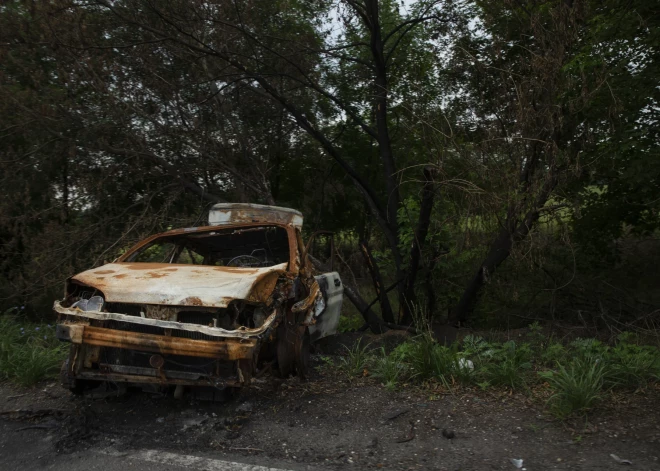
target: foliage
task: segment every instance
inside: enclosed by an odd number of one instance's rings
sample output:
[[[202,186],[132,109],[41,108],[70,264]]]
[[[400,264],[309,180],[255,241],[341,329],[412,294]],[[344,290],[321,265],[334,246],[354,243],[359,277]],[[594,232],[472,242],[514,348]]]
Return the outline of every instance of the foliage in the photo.
[[[611,324],[637,327],[657,321],[660,293],[656,266],[660,263],[658,182],[659,24],[654,3],[642,0],[511,1],[372,1],[380,22],[364,21],[358,2],[249,0],[238,4],[119,0],[114,2],[55,0],[51,2],[7,2],[0,11],[0,183],[0,309],[19,304],[34,320],[49,308],[68,275],[111,260],[142,237],[169,228],[204,224],[209,205],[217,201],[244,201],[296,207],[305,214],[305,231],[331,229],[344,235],[342,276],[372,287],[356,242],[368,239],[388,286],[408,274],[406,268],[418,237],[423,165],[435,169],[434,202],[413,293],[430,319],[444,321],[455,316],[462,297],[470,300],[470,323],[491,327],[516,327],[532,317],[601,328]],[[381,25],[382,57],[371,49],[375,23]],[[543,360],[547,366],[563,358],[558,345]],[[504,370],[490,372],[504,379],[517,367],[510,358]],[[358,326],[359,315],[341,319],[344,331]],[[421,376],[434,376],[420,363]]]
[[[405,380],[408,375],[408,367],[398,355],[388,355],[383,347],[381,349],[380,354],[372,360],[372,370],[373,376],[380,380],[388,390],[392,390],[396,388],[400,381]]]
[[[438,383],[449,389],[460,385],[475,386],[483,390],[491,388],[524,391],[530,394],[535,390],[549,388],[552,394],[548,402],[549,411],[560,417],[587,413],[612,389],[636,389],[660,381],[660,349],[656,346],[639,344],[635,336],[623,333],[613,347],[593,338],[580,338],[564,344],[555,340],[540,343],[541,336],[538,328],[532,327],[529,337],[533,342],[488,341],[481,337],[470,335],[448,347],[435,342],[430,334],[420,335],[399,345],[388,354],[383,348],[375,355],[357,343],[342,360],[342,368],[353,376],[362,373],[367,365],[374,376],[390,390],[409,383],[423,384]]]
[[[348,312],[347,313],[348,309],[344,309],[339,320],[338,331],[341,332],[351,332],[357,330],[364,325],[364,319],[356,312]]]
[[[361,345],[362,340],[361,339],[351,348],[344,346],[346,353],[341,359],[340,366],[343,371],[350,377],[354,377],[363,373],[364,370],[368,365],[371,358],[370,346],[369,344]]]
[[[561,417],[565,417],[574,413],[587,413],[603,395],[605,380],[607,372],[606,365],[602,362],[581,358],[577,358],[565,366],[559,363],[557,371],[546,371],[540,373],[541,377],[547,381],[554,392],[549,401],[551,407],[554,413]]]
[[[65,345],[58,341],[55,336],[54,326],[42,324],[32,324],[19,321],[14,312],[7,312],[0,316],[0,377],[10,380],[27,387],[44,379],[53,377],[59,371],[68,351]]]
[[[517,389],[525,384],[525,380],[526,372],[531,369],[531,358],[532,354],[531,350],[527,344],[518,345],[513,341],[509,341],[493,349],[490,356],[490,360],[483,368],[483,375],[489,384],[508,387],[512,389]]]
[[[609,365],[608,377],[611,383],[617,386],[622,386],[632,388],[637,388],[646,386],[650,382],[660,380],[660,353],[657,348],[646,345],[639,345],[629,342],[624,338],[619,340],[616,346],[609,351],[608,359]]]

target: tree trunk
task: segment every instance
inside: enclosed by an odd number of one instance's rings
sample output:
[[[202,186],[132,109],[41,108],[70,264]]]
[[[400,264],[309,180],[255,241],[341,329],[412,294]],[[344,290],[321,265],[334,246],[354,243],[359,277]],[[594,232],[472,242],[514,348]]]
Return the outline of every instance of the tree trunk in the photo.
[[[365,10],[365,26],[370,32],[370,47],[372,55],[374,68],[374,111],[376,122],[377,137],[380,157],[382,163],[387,192],[385,207],[387,222],[394,236],[392,240],[388,240],[395,266],[395,277],[400,280],[403,276],[403,262],[398,243],[398,222],[397,213],[401,202],[398,184],[396,167],[389,133],[388,118],[388,73],[381,28],[379,17],[379,0],[366,0],[364,4]],[[400,284],[397,288],[399,300],[400,317],[409,317],[409,310],[406,302],[404,285]]]
[[[381,275],[377,264],[373,257],[366,241],[360,241],[359,245],[372,279],[376,293],[378,297],[382,315],[384,321],[388,323],[394,323],[395,321],[393,313]]]
[[[425,167],[423,173],[425,182],[423,187],[420,208],[420,212],[411,249],[409,266],[405,286],[405,300],[408,306],[402,321],[405,325],[412,322],[412,318],[410,309],[416,301],[415,290],[415,281],[420,267],[421,255],[427,237],[435,195],[433,178],[434,170],[430,167]]]
[[[558,179],[556,167],[552,166],[545,183],[531,208],[519,222],[517,215],[517,207],[510,207],[505,225],[491,245],[487,255],[477,271],[468,283],[461,297],[451,320],[462,323],[466,321],[476,302],[479,293],[484,284],[495,271],[509,256],[514,244],[525,238],[538,220],[541,209],[545,204],[557,184]]]

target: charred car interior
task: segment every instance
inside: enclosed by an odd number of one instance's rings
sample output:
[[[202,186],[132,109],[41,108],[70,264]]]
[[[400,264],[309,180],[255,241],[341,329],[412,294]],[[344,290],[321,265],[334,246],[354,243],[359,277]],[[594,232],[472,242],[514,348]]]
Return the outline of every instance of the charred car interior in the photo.
[[[292,209],[246,204],[217,204],[210,211],[209,226],[179,229],[152,236],[134,246],[112,263],[80,273],[67,280],[64,299],[55,302],[54,309],[58,316],[57,334],[61,341],[71,342],[70,354],[62,369],[62,384],[77,393],[103,382],[126,383],[159,388],[175,387],[175,395],[181,395],[186,387],[221,389],[248,385],[257,377],[274,368],[284,377],[294,374],[304,378],[308,370],[310,343],[336,331],[342,303],[343,287],[338,274],[334,272],[314,276],[301,238],[302,214]]]

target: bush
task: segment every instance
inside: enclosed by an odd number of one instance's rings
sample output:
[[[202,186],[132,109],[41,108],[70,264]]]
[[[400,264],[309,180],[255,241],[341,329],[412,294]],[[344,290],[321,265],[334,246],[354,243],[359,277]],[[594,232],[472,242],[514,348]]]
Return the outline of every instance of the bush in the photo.
[[[54,326],[41,324],[32,324],[20,322],[13,312],[7,312],[0,317],[0,377],[10,380],[22,385],[28,386],[56,375],[67,354],[67,348],[55,338]]]
[[[590,361],[584,358],[576,358],[566,367],[561,364],[557,365],[557,371],[546,371],[538,374],[547,381],[554,392],[548,402],[553,412],[558,416],[563,418],[575,413],[585,414],[602,397],[607,369],[601,360]]]
[[[487,341],[480,337],[467,335],[460,345],[456,342],[449,348],[434,341],[430,334],[421,335],[396,347],[388,356],[382,348],[378,357],[372,359],[373,374],[389,389],[393,389],[402,381],[412,381],[420,383],[436,379],[447,386],[457,383],[476,385],[483,390],[495,386],[518,389],[527,387],[528,383],[546,380],[553,392],[548,404],[552,412],[561,417],[588,412],[611,388],[636,388],[660,379],[660,351],[657,347],[636,344],[630,335],[622,335],[614,348],[594,339],[577,339],[566,345],[550,339],[544,342],[540,338],[540,332],[537,328],[538,339],[533,339],[531,344],[511,341],[500,343]],[[345,369],[354,375],[362,371],[369,361],[370,356],[366,348],[358,343],[342,361]],[[532,374],[535,369],[539,374]]]
[[[625,340],[620,342],[609,352],[608,359],[610,366],[608,373],[608,380],[615,386],[631,387],[634,388],[646,386],[649,382],[660,378],[660,353],[657,348],[649,346],[641,346],[629,343]]]
[[[545,366],[552,366],[559,362],[563,362],[569,357],[569,353],[565,346],[556,342],[554,343],[550,343],[545,349],[541,351],[540,356],[541,364]]]
[[[392,352],[391,356],[401,362],[410,366],[410,377],[419,381],[435,379],[446,385],[453,381],[471,382],[474,368],[472,361],[458,350],[458,344],[448,347],[438,344],[428,335],[423,335],[398,347]]]
[[[517,389],[525,384],[525,377],[532,367],[531,362],[532,352],[530,348],[526,343],[519,346],[513,341],[507,341],[499,347],[493,348],[489,357],[490,361],[483,369],[482,375],[487,382],[492,385],[508,387],[512,389]]]
[[[395,355],[387,355],[385,349],[381,347],[381,355],[374,359],[373,372],[374,377],[380,380],[388,390],[392,390],[396,388],[399,382],[407,378],[407,367],[402,360]]]
[[[362,373],[367,366],[371,357],[368,344],[363,346],[361,344],[361,339],[351,348],[344,345],[347,354],[341,358],[340,366],[348,375],[352,377]]]

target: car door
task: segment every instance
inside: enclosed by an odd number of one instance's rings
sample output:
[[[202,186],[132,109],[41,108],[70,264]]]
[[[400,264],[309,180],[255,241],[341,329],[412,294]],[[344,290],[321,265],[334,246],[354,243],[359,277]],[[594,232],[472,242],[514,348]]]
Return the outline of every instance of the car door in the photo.
[[[325,304],[325,308],[316,316],[315,323],[309,326],[309,330],[312,342],[337,332],[343,300],[343,284],[337,272],[331,272],[316,276],[314,277],[319,285]]]

